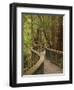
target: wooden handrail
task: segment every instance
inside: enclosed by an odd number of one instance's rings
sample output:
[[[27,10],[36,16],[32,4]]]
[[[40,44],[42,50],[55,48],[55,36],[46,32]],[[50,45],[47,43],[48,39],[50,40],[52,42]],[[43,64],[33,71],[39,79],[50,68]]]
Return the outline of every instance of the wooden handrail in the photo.
[[[26,75],[31,74],[32,74],[39,68],[43,61],[43,60],[40,59],[40,53],[35,50],[31,48],[31,51],[39,57],[39,58],[35,64],[35,66],[34,64],[31,68],[27,68],[27,71],[25,73]],[[25,69],[24,68],[24,70],[25,70]]]
[[[25,72],[26,75],[33,74],[41,65],[44,61],[44,56],[40,56],[40,53],[35,50],[31,48],[31,51],[38,55],[40,57],[39,60],[36,62],[37,63],[30,68],[26,70],[28,71]],[[63,54],[63,52],[61,51],[49,48],[45,48],[48,50],[59,54]]]
[[[40,53],[35,50],[31,48],[31,51],[38,55],[40,58]]]
[[[48,50],[59,54],[63,54],[63,51],[61,51],[49,48],[45,48]]]
[[[31,74],[33,74],[41,65],[44,61],[44,59],[39,59],[37,63],[31,67],[28,71],[25,72],[26,75]]]

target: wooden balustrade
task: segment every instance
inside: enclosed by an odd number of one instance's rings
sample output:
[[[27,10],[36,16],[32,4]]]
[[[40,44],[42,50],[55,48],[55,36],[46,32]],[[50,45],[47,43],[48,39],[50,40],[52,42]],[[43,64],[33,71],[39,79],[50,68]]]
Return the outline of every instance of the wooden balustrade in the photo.
[[[63,52],[58,50],[47,48],[46,49],[46,58],[52,62],[53,63],[57,65],[61,68],[63,68]]]
[[[27,75],[35,74],[35,72],[38,73],[35,71],[40,71],[38,72],[39,74],[41,70],[42,72],[40,73],[43,73],[43,66],[44,60],[44,56],[41,56],[40,53],[33,49],[31,49],[32,54],[31,61],[30,60],[31,64],[29,68],[28,67],[24,68],[24,74]],[[63,68],[63,52],[58,50],[47,48],[45,49],[46,51],[45,55],[47,59],[51,61],[53,63],[57,65],[61,68]]]
[[[36,63],[39,61],[40,57],[40,55],[36,50],[32,49],[31,50],[32,56],[30,62],[30,67],[26,66],[28,67],[24,68],[24,74],[30,74],[34,73],[36,69],[37,69],[39,65]]]
[[[63,54],[63,51],[55,50],[57,49],[46,48],[48,50],[54,52],[58,54]]]

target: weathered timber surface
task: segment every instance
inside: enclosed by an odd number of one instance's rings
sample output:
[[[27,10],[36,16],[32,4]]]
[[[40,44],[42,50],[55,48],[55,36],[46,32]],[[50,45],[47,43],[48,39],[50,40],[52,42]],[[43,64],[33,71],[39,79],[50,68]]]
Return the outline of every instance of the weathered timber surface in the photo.
[[[44,74],[53,74],[54,72],[54,74],[58,73],[62,73],[64,71],[56,65],[50,62],[49,60],[45,60],[44,63]]]

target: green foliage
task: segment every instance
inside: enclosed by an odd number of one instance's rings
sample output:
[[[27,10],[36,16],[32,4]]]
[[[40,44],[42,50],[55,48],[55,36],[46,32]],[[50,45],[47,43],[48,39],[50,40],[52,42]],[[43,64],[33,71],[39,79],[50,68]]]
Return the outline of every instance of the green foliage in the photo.
[[[23,15],[23,36],[24,48],[24,54],[27,60],[28,58],[29,60],[30,54],[31,56],[31,51],[30,50],[32,45],[31,32],[31,19],[29,15]]]

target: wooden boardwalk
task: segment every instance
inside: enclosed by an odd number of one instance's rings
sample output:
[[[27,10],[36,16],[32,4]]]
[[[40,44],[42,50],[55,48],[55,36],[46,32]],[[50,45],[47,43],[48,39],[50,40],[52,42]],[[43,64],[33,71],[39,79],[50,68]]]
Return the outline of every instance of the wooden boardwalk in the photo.
[[[62,73],[63,72],[62,69],[61,69],[56,65],[52,63],[48,60],[44,60],[44,74],[49,74],[58,73]]]
[[[58,73],[62,73],[63,71],[61,68],[54,64],[49,61],[51,60],[47,60],[45,57],[45,53],[47,52],[44,51],[39,54],[40,56],[40,58],[36,64],[32,66],[29,70],[25,72],[25,74],[30,75],[34,73],[41,65],[43,62],[44,64],[44,74],[53,74],[54,72],[54,74]]]
[[[49,74],[58,73],[62,73],[63,71],[64,70],[60,69],[61,68],[56,65],[50,62],[50,60],[48,60],[45,58],[44,59],[44,74]],[[45,57],[45,52],[45,51],[40,54]]]

